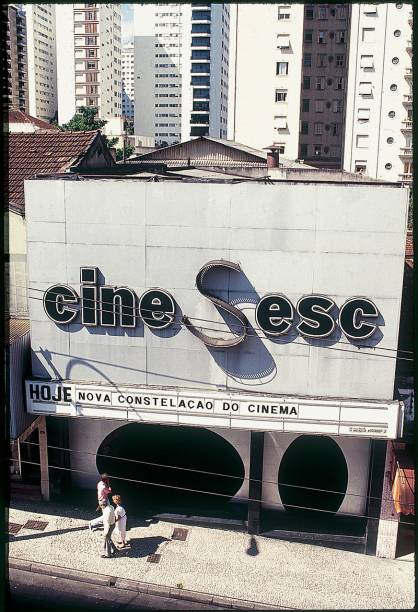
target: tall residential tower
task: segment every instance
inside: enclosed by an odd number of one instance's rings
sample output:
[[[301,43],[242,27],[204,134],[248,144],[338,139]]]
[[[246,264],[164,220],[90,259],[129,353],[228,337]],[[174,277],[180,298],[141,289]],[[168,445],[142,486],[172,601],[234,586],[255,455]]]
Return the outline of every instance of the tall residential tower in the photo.
[[[26,18],[22,9],[12,3],[2,8],[5,14],[6,28],[6,61],[7,65],[3,75],[5,81],[3,89],[3,93],[4,107],[18,109],[28,113],[29,108],[28,89],[27,60],[27,45]]]
[[[27,28],[28,70],[29,96],[29,113],[34,117],[47,121],[57,118],[58,103],[57,94],[56,32],[55,15],[56,4],[25,4]]]
[[[122,115],[121,18],[120,4],[83,3],[83,4],[56,5],[57,15],[58,96],[58,114],[60,123],[67,122],[81,106],[97,107],[99,117],[108,120]]]
[[[227,138],[227,127],[229,72],[229,4],[194,3],[190,4],[138,4],[134,6],[135,88],[135,134],[155,138],[156,144],[171,144],[196,136],[207,135],[220,138]]]

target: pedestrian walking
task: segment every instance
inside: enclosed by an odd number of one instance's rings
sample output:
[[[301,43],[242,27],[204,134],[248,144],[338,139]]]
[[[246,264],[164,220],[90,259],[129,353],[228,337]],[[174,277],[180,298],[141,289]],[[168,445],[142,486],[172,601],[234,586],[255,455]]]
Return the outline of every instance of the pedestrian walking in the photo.
[[[103,514],[104,536],[104,553],[100,556],[103,558],[109,558],[118,551],[112,539],[112,535],[115,528],[115,513],[114,508],[111,504],[104,501],[100,501],[100,505],[102,509]]]
[[[115,535],[117,538],[117,544],[121,546],[121,547],[126,546],[126,532],[127,516],[125,508],[121,506],[122,502],[120,494],[112,496],[112,500],[115,505],[115,520],[116,524],[115,531]]]
[[[109,502],[108,496],[112,490],[110,486],[110,480],[108,474],[103,473],[100,480],[97,485],[97,490],[98,506],[95,511],[101,510],[101,502],[103,502],[106,506]],[[103,525],[103,516],[98,517],[89,522],[89,526],[90,532],[97,527]]]

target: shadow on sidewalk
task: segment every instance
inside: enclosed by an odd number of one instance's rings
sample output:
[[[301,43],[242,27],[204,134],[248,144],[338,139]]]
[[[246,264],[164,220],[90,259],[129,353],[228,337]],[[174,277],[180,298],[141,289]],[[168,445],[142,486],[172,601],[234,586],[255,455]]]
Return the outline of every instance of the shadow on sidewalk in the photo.
[[[56,535],[60,535],[71,532],[80,531],[88,529],[88,526],[83,526],[79,527],[75,527],[58,530],[50,531],[43,532],[24,535],[16,534],[18,535],[10,534],[9,537],[11,541],[22,541],[43,538],[52,536]]]
[[[132,538],[130,541],[130,549],[126,549],[126,555],[130,557],[138,557],[136,558],[146,557],[156,552],[159,546],[164,542],[171,541],[167,538],[162,536],[150,536],[152,537],[138,538]],[[123,549],[119,552],[125,552]]]

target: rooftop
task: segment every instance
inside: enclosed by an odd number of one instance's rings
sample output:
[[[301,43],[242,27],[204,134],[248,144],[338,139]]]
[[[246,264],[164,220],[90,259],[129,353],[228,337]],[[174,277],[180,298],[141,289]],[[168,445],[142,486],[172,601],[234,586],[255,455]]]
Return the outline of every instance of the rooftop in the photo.
[[[35,126],[40,129],[52,131],[58,131],[59,128],[47,122],[32,116],[18,109],[13,109],[8,111],[8,124],[31,124]]]
[[[24,180],[33,178],[40,174],[59,173],[68,171],[70,167],[74,166],[80,163],[88,152],[97,138],[102,138],[99,131],[80,132],[43,131],[30,133],[9,133],[7,140],[7,156],[5,156],[5,173],[8,178],[6,182],[5,207],[21,214],[24,212]]]

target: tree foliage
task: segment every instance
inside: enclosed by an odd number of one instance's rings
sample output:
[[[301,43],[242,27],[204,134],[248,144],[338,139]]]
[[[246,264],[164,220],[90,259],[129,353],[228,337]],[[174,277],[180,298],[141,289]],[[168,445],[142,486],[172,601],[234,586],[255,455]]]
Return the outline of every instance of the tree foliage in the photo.
[[[131,144],[127,143],[124,148],[125,152],[125,159],[129,158],[134,152],[135,151],[135,147]],[[123,160],[123,148],[117,148],[116,151],[116,161],[120,161]]]
[[[107,123],[107,121],[102,119],[97,118],[98,109],[95,107],[86,107],[82,106],[79,110],[70,120],[68,123],[59,126],[62,131],[85,131],[102,130]],[[118,137],[109,138],[102,133],[104,139],[109,147],[113,147],[118,141]]]

